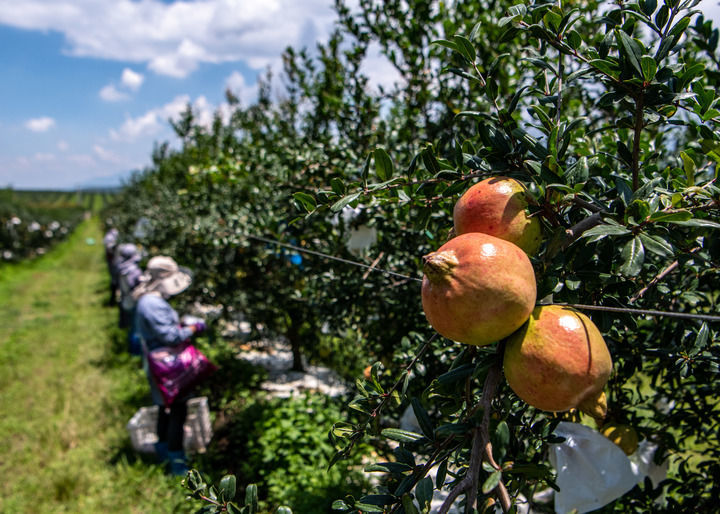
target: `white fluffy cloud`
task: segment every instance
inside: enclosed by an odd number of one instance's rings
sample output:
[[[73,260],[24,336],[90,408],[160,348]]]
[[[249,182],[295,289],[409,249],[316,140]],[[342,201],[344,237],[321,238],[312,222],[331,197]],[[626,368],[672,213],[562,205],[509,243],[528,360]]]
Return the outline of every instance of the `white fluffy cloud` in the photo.
[[[60,32],[65,36],[67,53],[71,55],[143,63],[156,73],[176,77],[185,77],[203,63],[244,61],[253,66],[262,66],[275,61],[287,45],[310,45],[330,32],[335,17],[330,0],[267,0],[260,2],[245,0],[192,0],[170,3],[157,0],[101,2],[96,0],[0,0],[0,23],[24,29]]]
[[[258,86],[257,82],[251,85],[248,84],[243,75],[240,72],[236,71],[225,79],[225,88],[229,90],[240,99],[242,105],[247,106],[257,99],[258,90]]]
[[[50,117],[40,117],[36,118],[30,119],[25,122],[25,127],[29,130],[35,132],[45,132],[51,128],[55,125],[55,120]]]
[[[152,109],[136,117],[128,117],[120,128],[110,130],[110,136],[113,141],[132,142],[144,137],[153,137],[167,127],[169,119],[176,119],[184,111],[190,100],[189,95],[179,95],[165,105]],[[199,121],[205,122],[213,116],[206,98],[201,96],[192,104],[195,109],[200,109]]]
[[[125,68],[122,73],[121,77],[121,81],[122,85],[129,89],[133,91],[137,91],[140,87],[144,80],[144,76],[141,74],[136,72],[129,68]]]
[[[110,102],[117,102],[127,100],[130,98],[128,91],[137,92],[144,81],[144,76],[141,74],[134,71],[129,68],[125,68],[121,74],[120,87],[117,86],[113,83],[104,86],[99,92],[99,96],[104,100]]]
[[[106,101],[111,102],[116,102],[126,100],[130,97],[128,94],[118,90],[114,84],[108,84],[102,88],[99,92],[100,98]]]

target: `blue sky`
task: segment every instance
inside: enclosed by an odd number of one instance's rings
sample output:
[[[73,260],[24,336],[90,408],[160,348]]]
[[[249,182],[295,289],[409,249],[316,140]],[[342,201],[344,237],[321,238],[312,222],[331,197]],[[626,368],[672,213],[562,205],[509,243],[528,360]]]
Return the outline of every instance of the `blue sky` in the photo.
[[[281,51],[288,45],[309,46],[327,38],[335,19],[330,0],[188,0],[181,2],[150,0],[0,0],[0,60],[3,69],[0,84],[0,187],[10,185],[15,188],[71,188],[90,183],[119,183],[119,178],[148,165],[154,142],[174,139],[167,119],[178,115],[189,101],[207,119],[224,104],[224,90],[229,87],[247,104],[255,98],[257,77],[269,67],[279,71]]]
[[[44,189],[69,189],[88,184],[112,185],[149,164],[154,142],[174,139],[166,119],[177,116],[189,101],[206,119],[223,106],[225,88],[230,87],[247,105],[256,97],[256,78],[268,68],[280,71],[280,56],[285,46],[310,46],[327,38],[335,19],[331,0],[185,0],[180,2],[151,0],[0,0],[0,62],[3,68],[0,83],[0,187]],[[391,82],[394,72],[377,56],[365,67],[375,82]],[[708,18],[720,20],[719,0],[705,0],[699,5]]]

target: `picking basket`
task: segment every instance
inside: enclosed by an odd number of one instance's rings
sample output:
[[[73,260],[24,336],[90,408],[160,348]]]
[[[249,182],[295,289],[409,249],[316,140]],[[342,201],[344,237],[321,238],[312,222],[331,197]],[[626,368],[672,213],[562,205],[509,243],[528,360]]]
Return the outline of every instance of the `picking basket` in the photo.
[[[204,453],[212,435],[207,397],[198,397],[187,400],[188,411],[184,427],[183,445],[186,453]],[[127,427],[133,448],[139,453],[155,453],[154,445],[158,439],[156,431],[159,406],[141,407],[128,422]]]

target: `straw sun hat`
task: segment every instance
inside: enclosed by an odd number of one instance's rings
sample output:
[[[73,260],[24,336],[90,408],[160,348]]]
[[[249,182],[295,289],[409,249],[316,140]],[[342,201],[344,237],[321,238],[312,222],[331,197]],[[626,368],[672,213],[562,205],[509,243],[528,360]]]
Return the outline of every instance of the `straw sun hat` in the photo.
[[[192,273],[189,269],[179,266],[172,257],[164,256],[156,256],[149,260],[144,274],[138,287],[140,295],[154,291],[159,292],[165,296],[173,296],[185,290],[192,283]],[[135,291],[132,296],[136,296]]]

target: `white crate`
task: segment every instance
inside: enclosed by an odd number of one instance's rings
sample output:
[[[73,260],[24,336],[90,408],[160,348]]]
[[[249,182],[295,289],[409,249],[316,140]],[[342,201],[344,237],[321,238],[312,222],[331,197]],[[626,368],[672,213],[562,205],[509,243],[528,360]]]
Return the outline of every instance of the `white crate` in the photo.
[[[207,397],[190,398],[187,403],[188,411],[184,427],[183,445],[186,453],[203,453],[212,437],[212,432]],[[127,425],[133,448],[140,453],[155,453],[154,445],[158,439],[156,431],[159,406],[141,407],[130,420]]]

